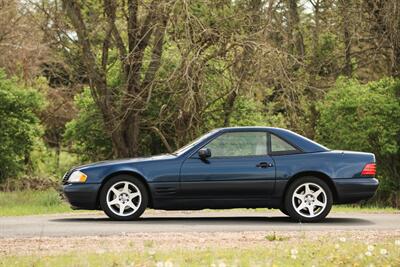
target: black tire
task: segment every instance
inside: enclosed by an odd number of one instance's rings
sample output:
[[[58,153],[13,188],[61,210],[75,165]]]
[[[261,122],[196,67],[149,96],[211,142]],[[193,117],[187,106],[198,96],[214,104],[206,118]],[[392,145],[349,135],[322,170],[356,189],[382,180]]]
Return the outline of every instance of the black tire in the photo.
[[[284,207],[280,207],[279,209],[284,215],[289,216],[290,216],[286,209]]]
[[[149,198],[146,186],[144,185],[142,181],[135,177],[127,175],[120,175],[113,177],[104,184],[100,193],[100,205],[101,209],[105,212],[108,217],[114,220],[126,221],[135,220],[139,218],[143,213],[147,207]],[[137,189],[140,193],[141,200],[136,211],[132,210],[132,214],[122,216],[117,214],[110,207],[107,203],[108,192],[111,187],[124,183],[125,182],[132,183],[134,187],[130,187]],[[133,199],[126,202],[128,203],[131,200],[133,204]]]
[[[318,178],[314,177],[301,177],[293,182],[289,187],[284,198],[284,206],[286,210],[291,218],[297,221],[304,222],[318,222],[324,219],[329,213],[331,209],[333,201],[332,193],[328,185],[322,180]],[[298,212],[294,207],[296,200],[292,201],[293,194],[294,194],[296,189],[300,191],[302,187],[306,184],[313,186],[313,184],[318,186],[322,189],[325,194],[319,194],[318,197],[320,201],[327,204],[324,208],[317,208],[317,211],[315,217],[307,217],[312,215],[308,207],[306,207]],[[300,213],[306,213],[309,212],[308,216],[304,216]],[[302,203],[302,201],[297,198],[297,203]]]

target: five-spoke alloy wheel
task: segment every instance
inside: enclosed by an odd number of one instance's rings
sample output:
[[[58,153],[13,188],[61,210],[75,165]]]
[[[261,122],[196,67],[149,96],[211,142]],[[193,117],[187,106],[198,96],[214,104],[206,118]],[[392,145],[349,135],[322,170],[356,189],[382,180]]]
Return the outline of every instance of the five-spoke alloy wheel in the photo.
[[[134,177],[123,175],[112,177],[103,187],[100,197],[100,204],[105,213],[111,218],[117,220],[133,220],[138,218],[143,213],[147,206],[148,202],[148,196],[146,188],[140,180]]]
[[[305,222],[316,222],[325,218],[330,211],[333,202],[331,190],[328,185],[320,179],[315,177],[303,177],[291,183],[286,193],[285,200],[285,208],[291,217],[297,220]]]

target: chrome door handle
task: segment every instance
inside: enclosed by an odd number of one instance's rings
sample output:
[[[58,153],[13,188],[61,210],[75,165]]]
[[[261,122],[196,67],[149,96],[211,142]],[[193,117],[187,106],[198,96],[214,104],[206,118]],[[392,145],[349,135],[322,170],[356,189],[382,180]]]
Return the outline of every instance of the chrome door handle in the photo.
[[[261,162],[257,164],[256,167],[262,168],[266,168],[274,166],[273,165],[273,164],[265,162]]]

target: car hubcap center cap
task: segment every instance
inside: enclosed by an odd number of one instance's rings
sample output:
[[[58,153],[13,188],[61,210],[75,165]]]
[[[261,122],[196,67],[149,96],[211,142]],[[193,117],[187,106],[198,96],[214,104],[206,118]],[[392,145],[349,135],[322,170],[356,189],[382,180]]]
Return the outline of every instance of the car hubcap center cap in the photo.
[[[122,193],[119,197],[120,202],[125,203],[129,201],[129,197],[128,194],[124,193]]]
[[[314,201],[315,200],[314,197],[315,196],[313,196],[309,194],[310,195],[306,195],[305,200],[305,202],[309,205],[311,205]]]

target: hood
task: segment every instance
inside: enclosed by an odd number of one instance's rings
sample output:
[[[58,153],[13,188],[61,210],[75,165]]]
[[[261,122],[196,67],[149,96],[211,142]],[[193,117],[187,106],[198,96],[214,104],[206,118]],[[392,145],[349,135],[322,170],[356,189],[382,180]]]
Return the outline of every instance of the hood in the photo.
[[[97,167],[113,165],[126,164],[143,162],[150,161],[154,161],[167,160],[176,158],[176,156],[172,154],[161,154],[163,155],[158,155],[146,157],[131,158],[101,161],[93,163],[91,163],[79,166],[72,168],[79,170],[93,167]]]

